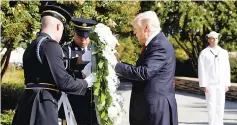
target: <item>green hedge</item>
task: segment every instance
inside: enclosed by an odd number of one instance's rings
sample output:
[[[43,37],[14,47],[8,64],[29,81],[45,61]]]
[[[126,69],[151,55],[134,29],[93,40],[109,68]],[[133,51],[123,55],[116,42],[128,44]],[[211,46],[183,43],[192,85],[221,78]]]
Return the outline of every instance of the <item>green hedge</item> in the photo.
[[[14,115],[15,112],[11,110],[7,110],[9,111],[3,111],[3,113],[1,113],[1,125],[11,125]]]
[[[178,76],[194,77],[197,78],[197,75],[193,69],[191,63],[187,60],[176,60],[176,70],[175,75]],[[230,57],[229,62],[230,60],[231,74],[231,82],[233,83],[237,83],[237,58],[235,57]]]
[[[176,59],[176,65],[175,76],[179,76],[192,77],[197,78],[197,74],[193,68],[191,62],[188,60],[180,60]]]
[[[231,81],[237,83],[237,58],[232,58],[234,57],[230,58],[231,74]]]
[[[25,86],[24,84],[16,83],[2,83],[1,86],[1,103],[2,101],[1,107],[2,109],[0,110],[11,109],[15,109],[19,100],[20,100],[22,94],[23,94]]]

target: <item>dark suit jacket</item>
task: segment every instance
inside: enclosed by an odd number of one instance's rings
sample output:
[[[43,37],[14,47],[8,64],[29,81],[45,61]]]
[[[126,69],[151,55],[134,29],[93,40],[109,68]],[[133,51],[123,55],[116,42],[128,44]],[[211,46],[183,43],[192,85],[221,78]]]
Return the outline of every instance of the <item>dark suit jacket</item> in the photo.
[[[176,62],[175,53],[173,48],[171,44],[162,32],[161,32],[153,38],[147,46],[146,48],[141,54],[135,66],[130,65],[123,63],[118,63],[115,69],[119,77],[123,77],[123,78],[132,80],[133,85],[130,103],[130,124],[133,125],[178,125],[177,106],[175,96],[175,91],[173,86],[173,82],[175,71]]]

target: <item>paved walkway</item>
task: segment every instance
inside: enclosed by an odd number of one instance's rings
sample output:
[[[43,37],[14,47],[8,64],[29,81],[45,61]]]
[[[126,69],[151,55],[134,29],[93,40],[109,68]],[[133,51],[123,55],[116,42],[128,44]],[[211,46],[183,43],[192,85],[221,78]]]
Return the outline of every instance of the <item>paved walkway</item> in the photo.
[[[207,113],[206,105],[204,96],[192,94],[184,92],[176,92],[176,97],[178,105],[178,109],[179,125],[206,125],[208,124]],[[224,119],[224,125],[237,125],[237,102],[226,101]],[[127,113],[123,116],[123,123],[122,121],[121,125],[129,125],[129,120],[128,122],[129,114],[129,103],[131,91],[130,88],[132,88],[128,85],[124,87],[123,86],[121,90],[122,92],[122,97],[123,95],[125,101],[124,104],[124,109],[125,109]]]

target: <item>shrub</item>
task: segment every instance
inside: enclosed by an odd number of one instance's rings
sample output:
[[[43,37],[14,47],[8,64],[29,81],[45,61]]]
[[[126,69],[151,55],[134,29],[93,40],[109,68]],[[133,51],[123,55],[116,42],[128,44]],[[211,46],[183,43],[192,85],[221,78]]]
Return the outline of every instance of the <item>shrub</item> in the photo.
[[[13,118],[15,112],[11,110],[7,111],[3,111],[3,113],[1,113],[1,125],[11,125]]]
[[[197,78],[197,74],[193,68],[191,62],[188,60],[181,60],[177,58],[176,59],[176,67],[175,76],[182,76],[189,77],[193,77]]]
[[[237,58],[231,57],[230,60],[231,74],[231,81],[237,83]]]
[[[135,65],[136,61],[137,60],[140,53],[141,49],[140,49],[142,45],[135,39],[137,38],[131,37],[126,37],[128,38],[121,37],[117,40],[119,40],[120,46],[117,47],[117,49],[120,54],[120,58],[122,62],[125,62],[129,64]]]
[[[7,109],[15,109],[19,100],[20,100],[20,98],[24,91],[25,86],[22,82],[21,84],[19,83],[2,83],[1,86],[1,100],[2,104],[1,106],[2,110]]]
[[[176,69],[175,76],[180,76],[193,77],[197,78],[197,76],[195,72],[192,67],[191,63],[187,60],[183,60],[177,59],[176,62]],[[229,62],[230,60],[231,76],[231,82],[233,83],[237,83],[237,58],[235,57],[230,57]]]

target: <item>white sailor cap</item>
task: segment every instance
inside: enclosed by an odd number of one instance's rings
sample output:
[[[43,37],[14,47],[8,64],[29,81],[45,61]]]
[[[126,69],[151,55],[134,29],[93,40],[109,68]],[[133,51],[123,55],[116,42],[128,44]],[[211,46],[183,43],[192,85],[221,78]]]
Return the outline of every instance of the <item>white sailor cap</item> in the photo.
[[[214,38],[218,38],[218,37],[220,34],[214,31],[212,31],[208,34],[207,35],[208,39],[209,37]]]

